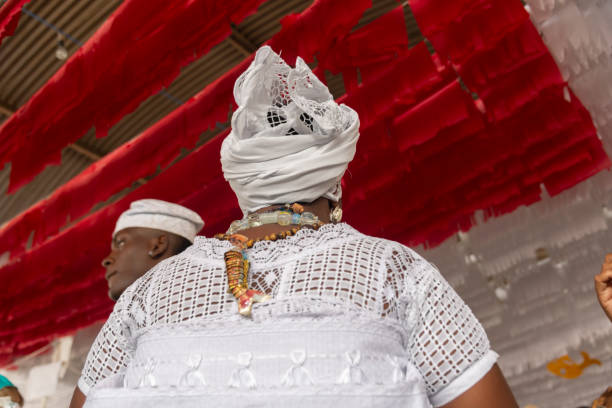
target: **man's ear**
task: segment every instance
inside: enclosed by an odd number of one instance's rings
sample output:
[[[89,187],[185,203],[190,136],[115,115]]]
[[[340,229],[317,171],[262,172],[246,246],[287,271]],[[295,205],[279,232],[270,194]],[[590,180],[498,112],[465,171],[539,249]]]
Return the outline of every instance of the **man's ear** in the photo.
[[[167,235],[163,234],[156,237],[151,240],[149,248],[150,248],[148,253],[151,258],[156,259],[161,257],[166,254],[169,248],[169,239]]]

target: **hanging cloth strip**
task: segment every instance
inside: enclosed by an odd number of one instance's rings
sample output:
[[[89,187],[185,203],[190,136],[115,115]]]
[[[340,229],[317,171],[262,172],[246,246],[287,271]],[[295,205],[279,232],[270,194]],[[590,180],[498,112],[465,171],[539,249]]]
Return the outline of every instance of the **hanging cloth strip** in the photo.
[[[12,35],[17,27],[20,19],[22,7],[31,0],[8,0],[7,2],[0,6],[0,46],[5,38]]]
[[[236,0],[220,2],[212,0],[199,0],[187,2],[171,2],[159,0],[128,0],[123,2],[92,37],[13,115],[0,128],[0,165],[12,162],[9,192],[14,191],[28,182],[49,164],[58,164],[61,160],[61,150],[81,137],[94,125],[98,137],[106,136],[108,129],[129,113],[133,111],[147,98],[168,86],[183,68],[231,34],[230,22],[238,23],[255,11],[264,0]]]
[[[408,53],[409,38],[406,34],[407,30],[404,15],[404,8],[400,6],[389,12],[365,26],[354,31],[325,51],[318,55],[317,71],[328,70],[334,74],[342,73],[347,93],[354,91],[358,85],[357,80],[357,69],[359,70],[362,84],[367,84],[387,70],[389,65],[396,64],[397,60]]]
[[[520,1],[468,0],[453,1],[451,5],[441,0],[414,0],[410,2],[412,10],[422,32],[431,42],[437,52],[449,59],[456,65],[460,66],[468,60],[479,53],[497,47],[498,42],[509,32],[513,31],[529,19]],[[430,23],[432,19],[436,20],[435,24]]]
[[[253,57],[249,57],[207,87],[187,102],[141,134],[90,166],[77,176],[56,190],[52,195],[36,204],[13,219],[0,230],[0,248],[11,252],[13,257],[24,251],[31,232],[35,231],[33,245],[38,245],[57,233],[66,221],[66,217],[77,219],[83,216],[97,203],[106,200],[114,194],[133,184],[136,180],[154,173],[159,165],[164,167],[177,157],[182,148],[193,148],[200,134],[213,127],[216,122],[226,122],[229,106],[236,107],[233,98],[233,85],[237,78],[251,63]],[[299,15],[291,15],[282,20],[284,28],[267,42],[283,52],[283,58],[289,53],[295,54],[294,47],[300,47],[306,54],[299,54],[311,61],[315,52],[324,50],[333,44],[356,24],[364,10],[371,5],[371,0],[362,0],[354,3],[350,10],[339,13],[339,3],[319,0]],[[308,27],[319,26],[308,36],[316,41],[317,48],[309,42],[296,44],[293,38]]]

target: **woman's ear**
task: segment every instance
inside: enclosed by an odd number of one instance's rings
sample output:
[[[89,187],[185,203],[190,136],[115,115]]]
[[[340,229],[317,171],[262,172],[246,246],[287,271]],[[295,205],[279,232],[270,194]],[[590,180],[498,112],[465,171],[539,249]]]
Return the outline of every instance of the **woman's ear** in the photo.
[[[148,255],[153,259],[157,259],[161,257],[166,254],[169,248],[169,240],[167,235],[163,234],[158,236],[151,239],[149,249]]]

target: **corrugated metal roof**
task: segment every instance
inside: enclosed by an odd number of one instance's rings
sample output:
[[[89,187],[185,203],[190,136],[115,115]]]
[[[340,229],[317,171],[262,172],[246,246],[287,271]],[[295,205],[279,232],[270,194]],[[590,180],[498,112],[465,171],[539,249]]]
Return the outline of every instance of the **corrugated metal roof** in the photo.
[[[55,1],[32,1],[26,5],[15,34],[5,40],[0,48],[0,101],[13,109],[21,106],[64,64],[54,56],[58,41],[58,33],[49,27],[42,19],[77,41],[85,42],[117,7],[121,2],[117,0],[93,0],[85,2],[77,0]],[[70,55],[80,47],[69,39],[65,39],[64,43]]]
[[[0,48],[0,105],[15,112],[64,64],[54,56],[60,37],[71,56],[93,34],[122,1],[116,0],[90,0],[85,2],[77,0],[33,0],[26,6],[15,34],[5,40]],[[281,29],[280,20],[288,14],[301,12],[311,4],[313,0],[269,0],[263,4],[256,13],[248,17],[235,28],[232,37],[216,46],[208,53],[185,68],[166,91],[150,97],[133,112],[125,117],[110,130],[107,137],[98,139],[92,129],[78,141],[78,145],[98,156],[104,156],[122,144],[131,139],[168,114],[245,58],[245,51],[253,51]],[[52,192],[91,164],[92,158],[67,147],[63,152],[61,165],[48,167],[29,184],[14,194],[6,195],[10,166],[0,171],[0,224],[7,221]],[[365,13],[357,27],[365,25],[398,5],[397,0],[373,0],[373,7]],[[338,97],[345,92],[341,75],[328,75],[328,83],[333,94]],[[416,24],[407,10],[408,31],[411,39],[415,39]],[[208,132],[200,138],[202,142],[213,136],[215,132]],[[0,123],[8,117],[0,112]],[[116,195],[109,202],[122,196],[124,192]]]

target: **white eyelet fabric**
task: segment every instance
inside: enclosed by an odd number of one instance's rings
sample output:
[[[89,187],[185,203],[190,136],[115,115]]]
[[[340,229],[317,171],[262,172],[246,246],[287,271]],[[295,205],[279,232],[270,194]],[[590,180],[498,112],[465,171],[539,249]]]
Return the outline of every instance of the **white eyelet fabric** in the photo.
[[[484,376],[496,361],[497,355],[491,351],[485,332],[470,310],[434,267],[410,249],[394,242],[363,235],[346,224],[329,224],[316,231],[305,229],[284,240],[258,243],[247,252],[251,262],[250,287],[272,295],[273,300],[254,306],[252,319],[239,316],[235,299],[228,293],[223,255],[231,246],[228,242],[198,237],[193,245],[182,254],[162,262],[124,292],[90,350],[78,387],[86,394],[88,407],[142,407],[162,404],[166,406],[281,407],[427,407],[444,405],[459,396]]]

